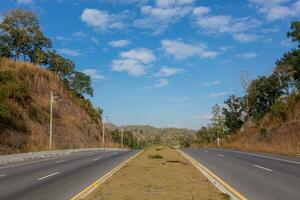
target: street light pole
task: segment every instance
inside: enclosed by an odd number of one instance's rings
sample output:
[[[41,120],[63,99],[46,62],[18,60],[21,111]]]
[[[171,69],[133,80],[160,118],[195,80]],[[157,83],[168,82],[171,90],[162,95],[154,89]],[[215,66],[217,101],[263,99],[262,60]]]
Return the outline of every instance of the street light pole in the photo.
[[[53,124],[52,120],[52,116],[53,110],[52,112],[53,108],[53,91],[51,91],[50,98],[50,123],[49,138],[50,136],[49,141],[49,148],[51,151],[52,147],[52,124]]]
[[[121,132],[121,136],[122,144],[121,142],[123,148],[124,143],[123,145],[123,139],[124,137],[123,136],[124,132],[123,134],[124,131],[122,127]]]
[[[102,117],[102,146],[104,149],[105,145],[105,128],[104,125],[105,127],[104,123],[105,125],[104,121],[104,117]]]
[[[50,151],[52,148],[52,130],[53,128],[52,129],[53,123],[53,103],[56,98],[59,98],[59,96],[55,96],[53,95],[53,91],[51,91],[50,96],[50,121],[49,136],[49,147]]]

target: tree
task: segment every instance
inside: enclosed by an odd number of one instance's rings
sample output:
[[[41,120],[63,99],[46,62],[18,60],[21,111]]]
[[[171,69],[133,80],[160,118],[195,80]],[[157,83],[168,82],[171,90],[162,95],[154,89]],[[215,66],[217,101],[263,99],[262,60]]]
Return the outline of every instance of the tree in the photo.
[[[298,46],[300,49],[300,21],[295,21],[293,22],[292,22],[290,27],[291,31],[287,33],[287,36],[293,40],[291,41],[297,42],[299,43]]]
[[[39,22],[37,16],[30,12],[19,9],[15,9],[5,14],[3,19],[0,25],[0,39],[1,49],[0,55],[12,58],[15,60],[20,59],[22,55],[23,60],[28,60],[37,64],[40,64],[45,57],[46,49],[51,48],[51,41],[45,37],[40,29]]]
[[[93,96],[93,89],[91,85],[91,80],[90,76],[87,75],[81,72],[79,72],[75,71],[71,76],[70,85],[70,89],[74,91],[77,95],[82,97],[86,94],[87,95]]]
[[[225,106],[223,107],[222,112],[224,116],[224,126],[225,124],[227,134],[232,134],[242,126],[244,122],[244,105],[243,98],[235,96],[236,95],[230,95],[228,99],[224,101]]]
[[[54,51],[48,51],[47,54],[47,59],[45,64],[49,65],[48,66],[48,70],[52,71],[57,75],[59,76],[61,80],[67,81],[69,79],[73,72],[75,67],[74,63],[72,61],[61,56]]]
[[[283,93],[283,88],[280,84],[277,77],[274,74],[268,77],[264,76],[260,77],[259,78],[252,81],[250,87],[249,85],[247,96],[248,96],[250,109],[249,112],[250,118],[256,121],[260,119],[264,116],[264,114],[268,112],[274,103]]]
[[[299,88],[300,86],[300,41],[300,21],[296,21],[291,23],[291,31],[287,33],[287,36],[293,40],[291,41],[298,42],[298,49],[293,49],[290,51],[284,54],[282,58],[278,60],[277,59],[276,65],[279,66],[285,66],[292,67],[293,71],[293,78],[295,82],[296,87]]]
[[[212,109],[212,117],[211,119],[212,123],[211,125],[214,130],[216,133],[217,137],[221,137],[224,136],[225,126],[225,119],[223,115],[222,114],[222,107],[217,104],[215,104]]]

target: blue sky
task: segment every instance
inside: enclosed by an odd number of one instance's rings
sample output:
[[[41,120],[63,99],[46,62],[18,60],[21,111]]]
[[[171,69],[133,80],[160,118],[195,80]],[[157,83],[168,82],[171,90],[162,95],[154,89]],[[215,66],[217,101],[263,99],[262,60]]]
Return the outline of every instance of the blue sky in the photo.
[[[217,103],[221,103],[227,98],[229,94],[242,95],[243,91],[240,83],[240,75],[242,71],[254,78],[260,75],[269,74],[274,66],[274,62],[286,51],[294,46],[286,37],[290,22],[294,20],[299,20],[300,14],[300,0],[158,0],[4,0],[0,1],[0,13],[16,8],[22,8],[34,11],[38,15],[43,31],[53,42],[53,47],[60,53],[74,61],[78,70],[82,71],[92,76],[94,88],[94,97],[90,99],[94,104],[104,109],[104,115],[108,117],[109,121],[118,125],[133,124],[145,124],[161,127],[199,128],[208,123],[212,106]]]

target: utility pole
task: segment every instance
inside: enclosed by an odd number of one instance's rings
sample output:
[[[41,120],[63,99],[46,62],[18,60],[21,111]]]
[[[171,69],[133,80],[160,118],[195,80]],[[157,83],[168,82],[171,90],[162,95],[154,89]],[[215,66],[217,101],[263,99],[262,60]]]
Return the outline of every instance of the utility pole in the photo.
[[[123,148],[124,143],[123,145],[124,133],[123,134],[124,131],[122,127],[121,132],[121,140],[122,144],[121,142]]]
[[[51,151],[52,147],[52,134],[53,118],[53,103],[56,98],[59,98],[59,96],[55,96],[53,95],[53,91],[51,91],[50,96],[50,122],[49,137],[49,148]]]
[[[102,146],[104,149],[105,145],[105,128],[104,125],[105,127],[104,123],[105,125],[104,121],[104,117],[102,117]]]

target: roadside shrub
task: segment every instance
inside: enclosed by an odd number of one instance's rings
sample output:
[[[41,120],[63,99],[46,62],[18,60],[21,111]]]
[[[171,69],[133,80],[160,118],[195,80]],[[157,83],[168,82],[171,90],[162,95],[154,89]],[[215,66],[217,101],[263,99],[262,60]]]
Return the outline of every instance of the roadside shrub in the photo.
[[[271,108],[271,114],[275,117],[282,120],[286,120],[287,119],[287,115],[288,107],[287,103],[280,101],[278,101],[274,103]]]
[[[259,139],[265,139],[267,137],[268,133],[266,129],[264,128],[260,128],[259,135]]]
[[[148,158],[151,159],[161,159],[164,157],[159,154],[154,154],[156,155],[148,155]]]

